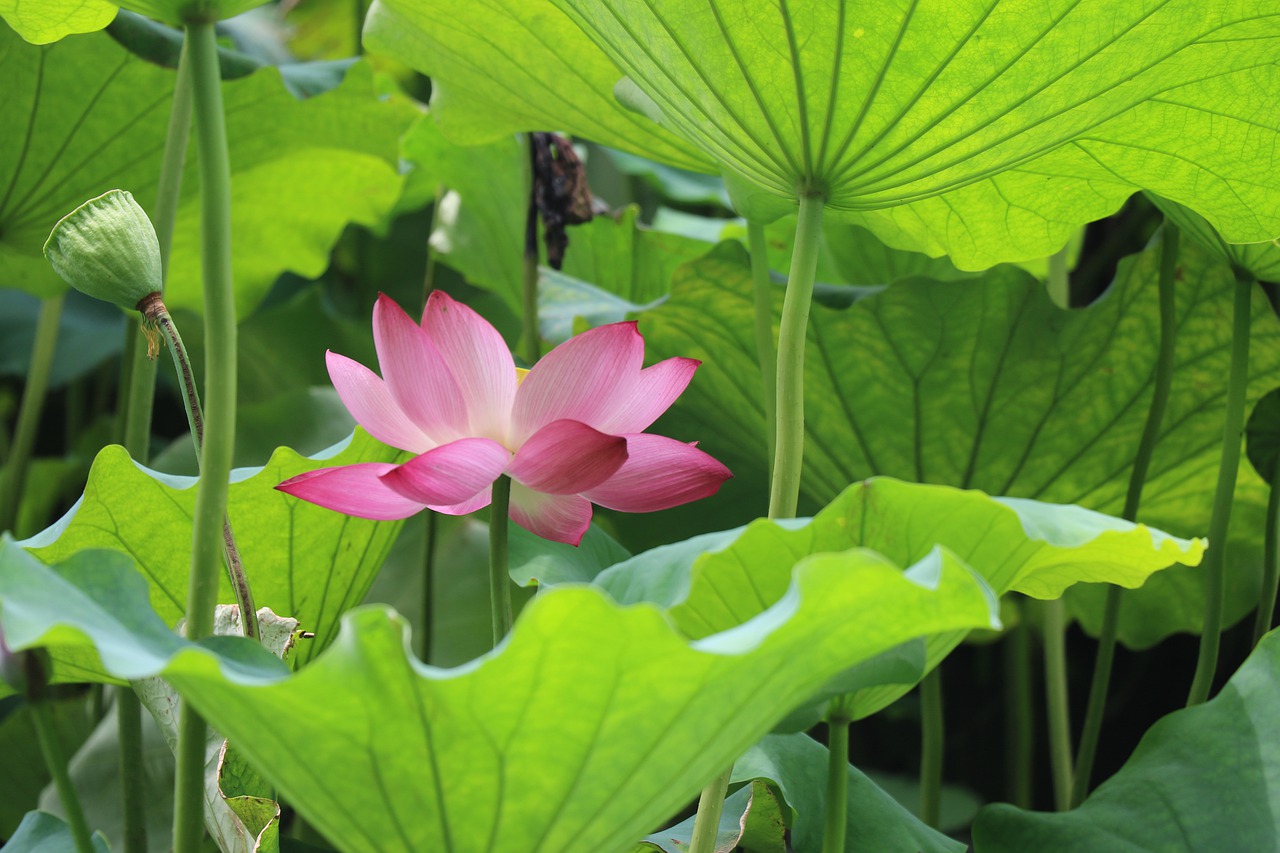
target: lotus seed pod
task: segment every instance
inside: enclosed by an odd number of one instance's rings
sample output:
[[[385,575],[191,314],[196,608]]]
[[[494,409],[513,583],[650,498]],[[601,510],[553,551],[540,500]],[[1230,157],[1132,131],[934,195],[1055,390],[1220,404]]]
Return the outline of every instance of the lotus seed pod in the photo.
[[[158,239],[148,216],[127,191],[112,190],[86,202],[62,218],[54,227],[44,247],[44,253],[58,274],[73,287],[86,294],[115,304],[127,310],[134,310],[143,298],[162,289],[162,271]]]

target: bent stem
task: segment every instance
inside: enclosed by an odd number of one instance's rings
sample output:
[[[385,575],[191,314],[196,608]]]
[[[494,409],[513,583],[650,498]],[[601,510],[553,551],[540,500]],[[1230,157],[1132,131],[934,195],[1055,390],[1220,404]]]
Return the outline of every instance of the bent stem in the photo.
[[[53,779],[75,842],[77,853],[93,853],[91,837],[81,805],[69,775],[67,761],[51,710],[46,701],[33,701],[28,704],[43,757]]]
[[[0,491],[0,533],[6,530],[15,532],[17,518],[27,471],[34,448],[56,349],[60,320],[65,299],[65,293],[43,300],[38,317],[31,359],[19,409],[17,423],[6,466],[3,487]]]
[[[1055,807],[1059,812],[1069,809],[1072,783],[1072,758],[1065,651],[1065,610],[1062,598],[1042,602],[1042,621],[1046,701],[1048,722],[1051,770],[1053,782]]]
[[[804,361],[808,319],[812,298],[821,230],[824,196],[802,195],[799,201],[799,214],[791,266],[779,332],[776,389],[776,440],[769,510],[769,519],[794,518],[798,504],[804,444]]]
[[[1259,607],[1257,612],[1254,630],[1253,645],[1256,646],[1271,627],[1280,579],[1280,512],[1280,482],[1271,484],[1265,524],[1264,571]]]
[[[827,718],[829,759],[826,804],[824,820],[823,853],[844,853],[847,828],[847,816],[848,752],[851,718],[845,713],[832,713]]]
[[[495,648],[510,630],[513,620],[511,593],[511,584],[508,567],[508,519],[511,479],[504,474],[493,483],[489,526],[491,615]]]
[[[1180,241],[1180,231],[1166,219],[1162,233],[1161,258],[1158,285],[1160,336],[1152,397],[1129,481],[1122,517],[1131,523],[1136,521],[1147,474],[1159,435],[1172,384],[1176,343],[1176,270]],[[1089,697],[1081,733],[1072,788],[1071,807],[1078,806],[1088,793],[1101,730],[1114,658],[1123,590],[1120,586],[1108,587]]]
[[[774,339],[773,316],[773,296],[764,225],[756,222],[747,221],[754,300],[754,326],[755,340],[761,376],[766,429],[766,443],[770,473],[773,469],[777,438],[776,430],[777,358]]]
[[[186,637],[195,642],[212,633],[222,547],[221,536],[228,494],[235,435],[237,341],[231,261],[230,174],[216,38],[212,20],[188,21],[186,31],[199,159],[201,216],[201,247],[206,347],[207,413],[193,520],[192,555],[186,614]],[[203,788],[206,723],[187,701],[180,705],[175,790],[174,853],[195,853],[200,849],[203,832]]]
[[[1248,359],[1253,278],[1243,271],[1237,271],[1234,297],[1232,347],[1220,465],[1208,535],[1209,546],[1205,559],[1205,613],[1195,673],[1187,701],[1188,708],[1208,699],[1217,666],[1225,585],[1225,550],[1240,457],[1248,370]]]
[[[940,822],[941,787],[943,766],[944,727],[943,701],[940,668],[935,667],[919,684],[922,720],[922,750],[920,776],[920,815],[923,822],[930,827],[937,828]]]

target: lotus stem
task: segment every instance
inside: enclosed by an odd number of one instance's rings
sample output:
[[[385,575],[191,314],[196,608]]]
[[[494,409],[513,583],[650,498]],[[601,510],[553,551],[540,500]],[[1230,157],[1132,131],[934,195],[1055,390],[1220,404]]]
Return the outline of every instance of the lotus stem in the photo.
[[[1188,707],[1203,703],[1209,696],[1217,665],[1225,588],[1225,550],[1240,457],[1248,376],[1248,363],[1252,292],[1255,280],[1245,271],[1237,271],[1234,296],[1232,343],[1220,465],[1208,535],[1209,545],[1205,559],[1205,613],[1196,669],[1187,702]]]
[[[31,359],[18,413],[17,423],[6,466],[3,487],[0,491],[0,532],[7,530],[16,532],[16,524],[28,467],[32,456],[55,354],[61,316],[66,292],[43,300],[38,317]]]
[[[1158,286],[1160,337],[1152,397],[1129,481],[1122,518],[1136,522],[1149,466],[1158,440],[1172,384],[1176,343],[1176,271],[1180,242],[1180,231],[1166,219],[1162,233],[1161,256]],[[1112,585],[1108,587],[1090,692],[1077,753],[1071,800],[1071,807],[1078,806],[1088,793],[1104,714],[1115,652],[1123,591],[1119,586]]]
[[[1013,629],[1007,642],[1005,671],[1007,687],[1006,745],[1008,757],[1009,802],[1020,808],[1029,810],[1032,805],[1032,753],[1034,741],[1033,733],[1035,719],[1032,707],[1032,689],[1030,628],[1024,622]]]
[[[1270,491],[1265,524],[1264,571],[1260,601],[1255,623],[1253,645],[1256,646],[1271,628],[1280,578],[1280,507],[1280,483],[1272,483]]]
[[[1049,733],[1050,760],[1053,783],[1055,808],[1060,811],[1068,810],[1070,803],[1072,780],[1072,758],[1065,648],[1065,607],[1061,598],[1042,602],[1043,651],[1044,655],[1046,701]]]
[[[732,765],[709,783],[702,791],[699,799],[693,832],[689,847],[689,853],[715,853],[715,846],[725,799],[732,772]]]
[[[754,299],[755,341],[761,374],[766,432],[766,442],[769,469],[772,473],[777,441],[776,407],[777,387],[777,356],[774,339],[773,312],[773,288],[771,283],[765,231],[763,224],[749,221],[747,225],[749,242]]]
[[[511,629],[513,618],[508,556],[509,508],[511,481],[506,475],[498,477],[493,484],[490,508],[489,538],[490,544],[490,592],[494,647],[498,645]]]
[[[922,681],[919,687],[922,719],[922,749],[920,779],[920,817],[925,824],[936,829],[940,822],[940,812],[944,741],[945,736],[942,687],[940,669],[935,667]]]
[[[58,735],[55,722],[49,704],[45,701],[33,701],[28,704],[43,757],[52,776],[75,842],[77,853],[93,853],[91,835],[78,797],[69,775],[67,761],[61,740]]]
[[[847,814],[848,754],[851,719],[844,713],[832,713],[827,717],[829,759],[826,804],[824,820],[823,853],[844,853],[846,848]]]
[[[214,22],[202,19],[186,25],[201,182],[201,246],[206,346],[207,411],[193,523],[192,557],[186,616],[187,637],[195,642],[210,635],[213,627],[223,529],[235,435],[237,334],[231,261],[230,172]],[[203,787],[206,723],[186,700],[180,706],[175,790],[174,853],[198,853],[203,835]]]

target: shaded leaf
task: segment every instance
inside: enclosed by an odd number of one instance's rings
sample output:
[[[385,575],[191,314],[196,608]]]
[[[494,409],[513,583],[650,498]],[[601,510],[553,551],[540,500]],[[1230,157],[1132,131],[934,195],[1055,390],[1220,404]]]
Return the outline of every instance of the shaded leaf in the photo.
[[[16,832],[9,839],[4,849],[13,853],[61,853],[76,849],[76,844],[70,828],[63,819],[42,811],[27,812]],[[104,837],[99,833],[95,833],[91,840],[95,853],[109,853],[109,847]]]
[[[1055,308],[1037,281],[1006,267],[965,285],[906,280],[841,312],[815,306],[810,317],[805,388],[806,440],[802,494],[810,507],[829,501],[850,483],[877,473],[1119,513],[1146,415],[1158,346],[1157,284],[1158,251],[1123,260],[1109,293],[1088,308],[1067,312]],[[704,361],[696,379],[667,417],[667,432],[701,438],[700,447],[725,462],[740,478],[764,473],[764,426],[751,324],[751,284],[740,247],[725,246],[677,272],[670,300],[645,315],[641,325],[654,358],[680,354]],[[1208,522],[1220,451],[1234,281],[1230,272],[1184,241],[1177,292],[1178,347],[1172,395],[1146,484],[1141,519],[1180,536],[1203,534]],[[1197,571],[1176,570],[1155,576],[1143,589],[1126,595],[1119,636],[1127,645],[1145,647],[1176,631],[1198,631],[1203,617],[1203,583]],[[1280,383],[1280,325],[1260,289],[1253,305],[1250,402]],[[1258,477],[1242,471],[1233,539],[1259,549],[1266,496]],[[1256,605],[1258,560],[1242,552],[1230,560],[1227,618],[1238,618]],[[1083,586],[1068,593],[1069,608],[1096,632],[1106,590]]]
[[[404,623],[385,608],[365,608],[345,615],[342,639],[326,654],[292,677],[262,648],[238,638],[214,638],[196,646],[170,633],[147,604],[145,586],[121,557],[103,561],[93,574],[43,566],[10,545],[0,566],[0,594],[6,639],[16,648],[90,638],[116,676],[162,674],[219,730],[226,734],[309,822],[340,848],[395,850],[601,850],[627,846],[678,808],[767,730],[788,708],[837,672],[915,635],[987,624],[992,618],[988,594],[964,565],[944,552],[907,571],[866,550],[815,556],[797,572],[794,590],[759,619],[691,644],[653,607],[619,607],[591,586],[554,587],[529,604],[506,640],[490,655],[455,671],[422,666],[407,656]],[[262,726],[263,717],[291,720],[289,726]]]
[[[0,837],[11,838],[26,813],[34,809],[42,791],[51,779],[41,752],[29,708],[17,696],[0,703]],[[73,754],[89,736],[93,728],[87,706],[82,697],[78,696],[70,700],[50,703],[55,726],[61,737],[67,754]]]
[[[349,443],[312,458],[301,457],[287,448],[278,449],[264,468],[235,470],[227,507],[257,604],[292,616],[317,637],[300,645],[295,655],[301,665],[333,639],[339,616],[361,600],[400,528],[401,522],[378,522],[346,516],[297,500],[274,490],[274,486],[290,477],[319,467],[395,459],[398,453],[358,431]],[[59,522],[23,544],[44,562],[57,562],[90,549],[106,548],[128,555],[148,580],[152,605],[167,625],[174,625],[185,613],[192,511],[195,499],[194,478],[167,476],[138,466],[119,446],[109,446],[95,460],[82,500]],[[228,581],[223,576],[218,601],[233,601]]]
[[[725,802],[714,844],[714,853],[731,853],[737,849],[746,853],[786,853],[785,831],[786,827],[777,798],[764,783],[753,781],[728,797]],[[689,849],[693,833],[695,817],[690,817],[676,825],[649,835],[636,848],[636,852],[657,850],[666,853],[684,853]]]
[[[1246,444],[1248,458],[1254,469],[1262,479],[1273,487],[1280,486],[1280,421],[1280,389],[1275,389],[1261,398],[1255,406],[1246,426]]]
[[[1065,813],[1030,813],[1005,804],[988,806],[980,812],[973,828],[975,849],[983,852],[1108,850],[1141,851],[1271,850],[1280,842],[1280,819],[1274,807],[1280,792],[1280,637],[1275,631],[1266,637],[1213,701],[1166,715],[1148,730],[1126,764],[1077,808]]]
[[[1280,244],[1275,240],[1253,243],[1229,243],[1201,216],[1189,208],[1152,194],[1147,194],[1151,202],[1170,220],[1208,252],[1234,268],[1242,270],[1257,279],[1267,281],[1280,280]]]

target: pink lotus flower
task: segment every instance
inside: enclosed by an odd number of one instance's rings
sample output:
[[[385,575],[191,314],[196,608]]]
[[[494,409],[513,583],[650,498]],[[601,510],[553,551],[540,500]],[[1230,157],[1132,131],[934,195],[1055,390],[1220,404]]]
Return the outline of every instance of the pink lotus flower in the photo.
[[[327,368],[339,396],[361,426],[383,443],[417,454],[404,464],[366,463],[312,471],[279,484],[278,490],[349,515],[381,520],[406,518],[425,508],[458,516],[489,505],[492,483],[503,474],[511,476],[510,517],[527,530],[548,539],[577,545],[590,525],[593,503],[627,512],[653,512],[712,495],[731,474],[726,467],[691,444],[643,432],[686,388],[700,362],[674,357],[642,370],[644,342],[633,321],[594,328],[555,348],[528,371],[518,371],[499,332],[472,310],[439,291],[431,293],[420,327],[387,296],[380,296],[373,313],[374,337],[382,378],[353,360],[328,351]]]

